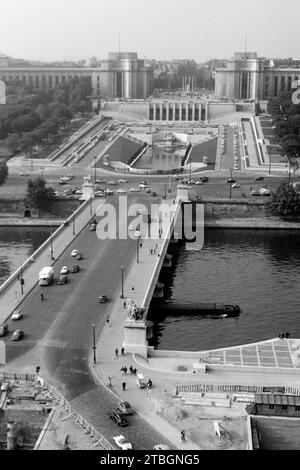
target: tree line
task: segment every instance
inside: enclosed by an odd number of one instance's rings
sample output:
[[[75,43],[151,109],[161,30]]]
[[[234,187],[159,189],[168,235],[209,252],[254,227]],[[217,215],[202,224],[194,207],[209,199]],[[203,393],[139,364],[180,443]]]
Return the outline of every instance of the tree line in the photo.
[[[26,153],[32,152],[33,147],[46,142],[52,137],[56,135],[61,128],[65,127],[75,114],[81,112],[91,112],[91,102],[92,86],[88,77],[82,77],[80,78],[75,78],[65,83],[58,84],[54,89],[48,90],[42,90],[29,86],[18,80],[13,81],[7,85],[7,104],[2,106],[0,110],[0,140],[5,140],[10,152],[15,153],[19,151]]]
[[[300,105],[292,103],[292,92],[281,92],[279,96],[270,100],[268,104],[268,111],[271,115],[274,128],[274,134],[278,137],[281,149],[281,154],[286,157],[289,165],[289,176],[290,174],[290,167],[294,172],[299,168],[300,148]]]

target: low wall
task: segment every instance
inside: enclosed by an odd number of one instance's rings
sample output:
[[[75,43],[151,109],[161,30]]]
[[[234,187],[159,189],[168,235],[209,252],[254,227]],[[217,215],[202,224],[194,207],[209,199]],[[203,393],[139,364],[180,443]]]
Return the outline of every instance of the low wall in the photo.
[[[80,199],[55,199],[51,204],[51,211],[41,211],[41,217],[52,218],[56,217],[65,219],[81,205]],[[0,199],[0,218],[3,214],[4,217],[11,215],[13,217],[23,217],[25,208],[27,207],[26,203],[21,199]],[[31,212],[31,217],[38,217],[38,211],[28,206]]]
[[[204,207],[205,219],[231,218],[238,217],[266,217],[265,202],[255,201],[227,199],[222,200],[218,199],[208,199],[204,198],[198,201],[205,206]]]

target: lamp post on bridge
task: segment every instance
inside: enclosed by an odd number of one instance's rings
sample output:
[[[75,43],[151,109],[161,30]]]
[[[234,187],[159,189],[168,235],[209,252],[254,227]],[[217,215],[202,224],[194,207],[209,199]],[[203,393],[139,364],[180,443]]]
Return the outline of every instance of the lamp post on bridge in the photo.
[[[96,164],[97,156],[94,156],[94,184],[96,184],[97,175],[96,172]]]
[[[53,255],[53,240],[52,235],[53,237],[53,232],[51,232],[50,239],[50,256],[51,260],[54,260],[55,259]]]
[[[93,329],[93,349],[92,347],[93,351],[93,361],[95,365],[96,363],[96,351],[97,347],[96,346],[95,329],[95,324],[92,325]]]
[[[140,240],[140,236],[138,236],[137,239],[137,262],[138,264],[140,260],[139,259],[139,248]]]
[[[123,300],[124,296],[124,266],[121,266],[121,297]]]

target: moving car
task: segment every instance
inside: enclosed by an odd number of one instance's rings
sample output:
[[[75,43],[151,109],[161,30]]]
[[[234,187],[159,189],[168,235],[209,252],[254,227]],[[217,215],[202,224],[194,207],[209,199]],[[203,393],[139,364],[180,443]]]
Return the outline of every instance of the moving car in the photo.
[[[259,191],[260,195],[267,196],[271,196],[271,194],[270,190],[269,190],[265,188],[261,188]]]
[[[1,323],[0,326],[0,337],[3,336],[5,336],[8,332],[8,325],[4,323]]]
[[[136,230],[134,235],[137,239],[138,238],[141,236],[141,232],[138,230]]]
[[[76,256],[77,261],[78,260],[82,260],[83,259],[83,255],[82,254],[78,252]]]
[[[201,177],[200,180],[204,183],[208,182],[209,180],[209,178],[205,176],[203,177]]]
[[[125,189],[121,188],[116,191],[118,193],[126,193],[127,191]]]
[[[11,318],[13,319],[11,320],[18,320],[22,317],[22,313],[21,310],[15,310],[13,313]]]
[[[16,341],[21,340],[24,336],[24,331],[20,329],[18,329],[14,331],[12,336],[11,339],[12,341]]]
[[[76,257],[77,255],[78,253],[79,255],[79,251],[77,249],[73,249],[75,250],[72,250],[71,255],[72,257]]]
[[[68,274],[69,272],[69,268],[67,266],[63,266],[61,269],[60,273],[61,275]]]
[[[118,182],[122,184],[123,183],[124,184],[128,182],[128,180],[124,179],[119,179]]]
[[[133,411],[130,404],[126,401],[122,401],[117,404],[117,409],[122,413],[125,415],[129,415],[133,413]]]
[[[100,297],[99,295],[98,301],[99,299],[99,303],[106,303],[108,302],[108,298],[107,295],[101,295]]]
[[[117,182],[113,180],[109,180],[111,181],[107,181],[107,185],[117,185]]]
[[[76,264],[75,266],[74,264],[70,271],[73,273],[76,273],[80,271],[80,269],[79,265]]]
[[[232,183],[232,188],[240,188],[240,185],[238,183],[234,183],[233,185]]]
[[[122,435],[117,436],[113,437],[113,439],[116,445],[123,450],[131,450],[133,449],[132,444]]]
[[[226,183],[236,183],[236,180],[232,178],[229,178]]]
[[[199,180],[197,182],[196,180],[196,185],[202,185],[203,183],[203,181]]]
[[[252,190],[251,192],[251,196],[260,196],[261,195],[259,191],[260,190]]]
[[[256,181],[263,181],[264,179],[264,177],[260,176],[257,177],[253,180]]]
[[[103,192],[107,195],[114,195],[114,191],[110,189],[107,189]]]
[[[139,192],[139,188],[133,187],[135,188],[132,188],[128,191],[133,192]]]
[[[123,427],[128,425],[128,422],[126,418],[121,414],[114,410],[109,410],[108,413],[109,418],[113,421],[119,425],[117,426],[121,426]]]
[[[146,193],[151,193],[152,192],[151,188],[148,187],[146,190]]]
[[[95,191],[94,194],[95,197],[103,197],[105,196],[104,191]]]

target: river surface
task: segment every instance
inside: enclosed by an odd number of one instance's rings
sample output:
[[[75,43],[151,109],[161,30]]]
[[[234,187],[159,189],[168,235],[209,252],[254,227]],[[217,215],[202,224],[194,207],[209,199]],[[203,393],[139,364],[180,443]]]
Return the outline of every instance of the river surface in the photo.
[[[56,229],[52,227],[40,228],[32,227],[28,228],[18,227],[0,227],[0,286],[41,244],[51,235],[49,234]]]
[[[166,287],[166,297],[168,301],[190,303],[199,302],[236,303],[242,308],[239,318],[214,319],[197,316],[168,316],[162,319],[157,306],[151,317],[155,322],[154,337],[149,343],[160,349],[183,350],[201,350],[238,345],[277,337],[280,332],[288,331],[292,337],[300,338],[300,233],[295,231],[235,230],[207,229],[205,233],[205,242],[202,251],[187,251],[180,249],[175,267],[164,271],[163,281]]]

